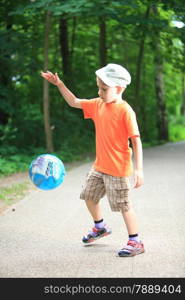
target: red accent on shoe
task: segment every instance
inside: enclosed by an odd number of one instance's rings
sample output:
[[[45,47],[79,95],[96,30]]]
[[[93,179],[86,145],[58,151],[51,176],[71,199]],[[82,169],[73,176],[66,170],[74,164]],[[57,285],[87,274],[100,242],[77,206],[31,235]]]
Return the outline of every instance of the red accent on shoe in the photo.
[[[140,254],[144,252],[145,252],[144,246],[142,242],[138,242],[133,240],[129,240],[126,246],[123,247],[118,253],[119,256],[125,257],[134,256],[138,254]],[[127,247],[127,246],[131,246],[132,248]]]
[[[103,228],[98,229],[95,227],[92,228],[92,232],[91,230],[87,235],[88,236],[84,236],[82,240],[85,243],[90,243],[100,238],[108,235],[112,232],[110,228],[108,228],[105,224],[105,227]],[[94,236],[93,234],[94,232]]]
[[[144,246],[142,242],[138,242],[133,240],[129,240],[127,244],[127,245],[137,248],[144,248]]]

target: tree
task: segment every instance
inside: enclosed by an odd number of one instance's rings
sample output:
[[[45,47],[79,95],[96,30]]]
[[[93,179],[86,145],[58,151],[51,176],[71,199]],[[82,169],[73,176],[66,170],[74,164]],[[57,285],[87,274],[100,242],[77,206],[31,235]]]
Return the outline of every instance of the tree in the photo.
[[[13,2],[9,0],[2,0],[0,11],[2,17],[0,21],[1,63],[2,68],[1,77],[1,98],[0,105],[1,121],[0,128],[3,144],[12,145],[22,149],[33,149],[33,151],[46,146],[48,153],[53,151],[52,140],[56,151],[77,151],[77,147],[89,150],[93,124],[87,122],[85,127],[80,110],[76,110],[67,106],[65,102],[60,96],[57,89],[52,86],[48,87],[46,81],[43,88],[40,73],[41,69],[62,72],[61,77],[77,96],[88,98],[97,96],[97,90],[94,71],[98,68],[110,62],[121,64],[127,68],[132,76],[132,83],[123,96],[136,111],[143,140],[148,143],[163,139],[167,140],[167,134],[168,120],[169,128],[176,118],[179,123],[182,118],[177,119],[181,111],[184,115],[184,78],[182,83],[180,78],[184,75],[184,29],[171,26],[163,26],[163,20],[180,20],[184,22],[183,6],[182,1],[178,0],[167,1],[163,0],[121,0],[117,1],[101,0],[40,0],[30,1],[18,0]],[[52,25],[49,25],[49,34],[46,34],[47,25],[46,18],[49,11],[52,16]],[[157,11],[149,9],[150,6],[156,6]],[[56,129],[51,131],[51,124]],[[69,127],[73,128],[69,135]]]
[[[157,120],[158,136],[159,140],[168,140],[169,136],[168,135],[168,127],[167,112],[165,100],[164,86],[163,69],[163,58],[161,46],[160,35],[160,27],[155,27],[154,44],[153,42],[154,52],[154,56],[155,76],[155,89],[156,93],[157,109]],[[157,5],[153,4],[152,8],[154,16],[158,17],[159,15]]]
[[[104,17],[99,17],[99,53],[100,67],[102,67],[106,65],[107,63],[107,54],[106,37],[106,22]]]
[[[140,95],[141,83],[142,67],[144,55],[144,48],[147,31],[146,25],[142,26],[141,24],[138,29],[142,30],[142,34],[140,40],[139,49],[137,58],[136,69],[136,74],[135,93],[135,108],[136,112],[139,112]],[[151,8],[150,2],[147,6],[145,14],[144,19],[146,22],[147,23],[149,17],[150,11],[150,6]]]
[[[180,112],[184,117],[185,113],[185,74],[184,76],[185,71],[185,67],[184,63],[185,59],[185,22],[184,5],[184,1],[180,0],[172,0],[170,1],[162,1],[163,3],[163,7],[166,11],[170,10],[173,11],[173,21],[182,23],[181,24],[181,25],[178,29],[178,26],[175,31],[174,37],[178,37],[182,44],[182,53],[181,57],[177,56],[176,59],[175,63],[178,64],[178,67],[182,73],[182,99],[180,107]],[[177,61],[178,59],[178,63]]]
[[[44,124],[46,139],[46,147],[48,152],[54,152],[53,140],[52,135],[52,131],[50,121],[50,109],[49,90],[49,86],[48,81],[44,80],[43,83],[43,102],[44,120]],[[44,48],[44,71],[47,71],[48,69],[48,60],[49,42],[49,38],[51,19],[51,12],[49,11],[46,12],[45,29]]]
[[[61,54],[62,60],[63,74],[63,78],[67,85],[70,85],[71,71],[71,61],[69,45],[69,41],[68,24],[68,20],[65,16],[61,16],[59,22],[59,35]]]

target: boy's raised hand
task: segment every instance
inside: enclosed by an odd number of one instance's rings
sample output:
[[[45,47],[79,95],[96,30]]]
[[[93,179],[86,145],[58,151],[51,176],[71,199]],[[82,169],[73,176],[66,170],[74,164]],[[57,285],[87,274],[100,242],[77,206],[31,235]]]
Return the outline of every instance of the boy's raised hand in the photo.
[[[41,72],[41,76],[49,82],[57,86],[58,86],[61,81],[60,78],[59,78],[57,73],[53,74],[52,72],[48,71],[46,72]]]

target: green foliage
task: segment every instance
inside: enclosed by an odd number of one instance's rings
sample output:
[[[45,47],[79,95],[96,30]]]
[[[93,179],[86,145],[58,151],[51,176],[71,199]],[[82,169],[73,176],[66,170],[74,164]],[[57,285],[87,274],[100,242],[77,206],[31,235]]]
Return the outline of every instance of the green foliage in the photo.
[[[185,140],[185,117],[183,116],[179,116],[181,117],[172,117],[170,118],[169,127],[170,141],[172,142],[176,142],[180,141]]]
[[[63,79],[63,60],[61,56],[60,33],[59,21],[65,18],[68,22],[68,43],[71,68],[69,76],[70,88],[75,95],[80,98],[92,98],[97,96],[95,70],[101,66],[99,51],[99,41],[100,35],[99,20],[103,18],[106,24],[106,34],[107,62],[113,62],[124,65],[130,71],[132,78],[132,84],[126,89],[124,97],[135,111],[135,95],[137,60],[142,39],[145,32],[144,54],[142,64],[139,110],[137,117],[144,145],[150,145],[158,143],[157,122],[158,109],[155,88],[154,42],[157,33],[160,29],[161,55],[163,62],[164,84],[165,98],[169,123],[170,141],[176,141],[184,138],[184,121],[179,124],[182,102],[182,76],[184,72],[185,40],[185,27],[179,28],[172,26],[171,20],[180,20],[184,22],[184,8],[182,1],[124,0],[115,1],[103,0],[65,0],[7,1],[3,0],[0,9],[1,18],[0,41],[0,62],[1,66],[0,85],[0,175],[28,170],[29,162],[36,156],[46,152],[43,116],[43,80],[40,76],[40,72],[43,68],[45,21],[45,14],[48,10],[52,12],[52,20],[49,44],[49,69],[54,72],[58,72],[59,76]],[[64,162],[73,161],[80,158],[88,152],[94,152],[94,126],[91,120],[84,120],[82,111],[69,107],[61,97],[56,87],[49,85],[51,124],[53,131],[55,153],[61,156]],[[150,12],[149,18],[145,18],[146,8],[155,4],[158,8],[159,15],[155,16]]]
[[[175,126],[170,126],[169,128],[169,132],[170,136],[169,140],[173,142],[177,142],[180,141],[185,140],[185,131],[184,126],[180,125],[173,125]]]
[[[13,142],[15,140],[17,131],[17,127],[16,129],[12,124],[12,119],[9,119],[7,124],[3,126],[1,124],[0,127],[0,142],[8,144]]]
[[[9,175],[13,173],[22,172],[27,170],[30,162],[30,157],[27,155],[22,155],[18,153],[18,148],[17,150],[17,154],[13,155],[3,156],[5,157],[0,156],[0,177],[4,176],[5,175]]]

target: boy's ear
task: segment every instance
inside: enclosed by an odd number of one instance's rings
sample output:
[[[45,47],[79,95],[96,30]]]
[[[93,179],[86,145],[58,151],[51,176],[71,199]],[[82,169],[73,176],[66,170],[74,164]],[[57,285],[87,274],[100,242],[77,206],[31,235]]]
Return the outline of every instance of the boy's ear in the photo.
[[[117,89],[117,93],[119,94],[123,93],[126,88],[118,86],[116,87]]]

